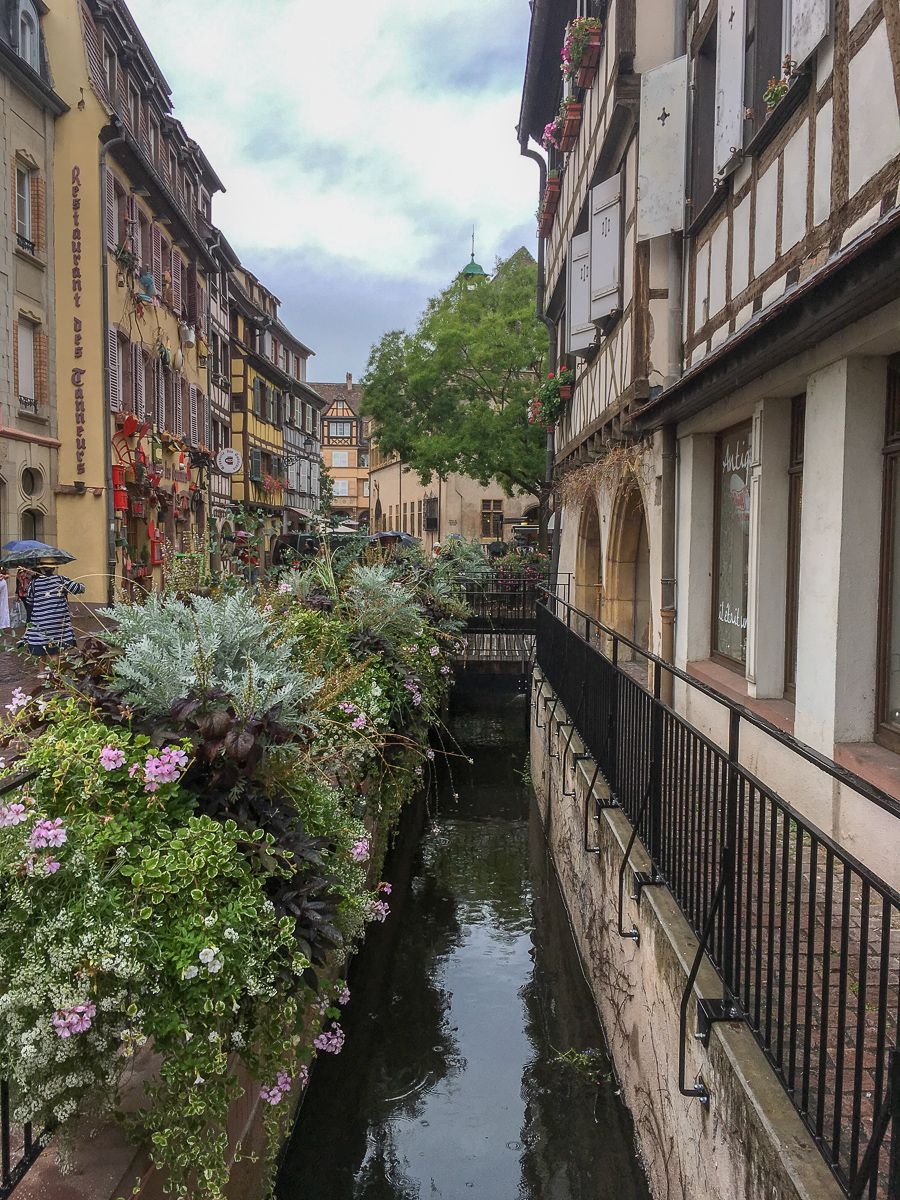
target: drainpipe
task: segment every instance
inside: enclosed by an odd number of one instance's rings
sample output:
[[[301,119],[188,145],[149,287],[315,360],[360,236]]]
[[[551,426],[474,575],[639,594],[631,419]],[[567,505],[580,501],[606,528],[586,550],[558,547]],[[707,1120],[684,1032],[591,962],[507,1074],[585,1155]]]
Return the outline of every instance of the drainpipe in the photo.
[[[110,394],[111,383],[107,349],[109,306],[108,257],[105,223],[106,206],[105,201],[105,175],[107,154],[110,148],[125,141],[122,135],[116,133],[101,145],[99,158],[100,236],[101,251],[100,264],[101,288],[101,329],[103,340],[102,368],[104,409],[104,463],[107,527],[107,565],[108,569],[107,604],[111,606],[115,599],[115,580],[117,560],[115,537],[115,515],[112,479],[112,436],[109,430]],[[118,126],[118,118],[112,117],[109,127],[115,130]]]
[[[661,527],[661,607],[660,612],[661,656],[665,661],[674,663],[676,603],[676,570],[677,442],[675,424],[668,424],[661,429],[661,498],[662,504]],[[669,355],[667,382],[671,383],[682,374],[683,277],[684,233],[672,233],[669,240],[668,279],[669,313],[668,329]],[[686,52],[686,0],[674,0],[674,57],[678,58]],[[673,676],[665,671],[662,678],[662,699],[670,705],[673,699]]]
[[[545,239],[539,236],[538,243],[536,300],[535,314],[548,330],[548,357],[549,369],[555,372],[557,367],[557,326],[545,313],[545,291],[546,287],[544,261]],[[547,501],[549,510],[555,462],[555,428],[551,426],[547,429],[544,484],[547,490]],[[528,147],[528,135],[520,132],[520,153],[536,162],[539,169],[539,196],[543,196],[547,179],[547,167],[544,158],[536,151]],[[551,585],[555,587],[558,570],[560,547],[560,513],[554,512],[555,518],[551,547],[550,574]]]

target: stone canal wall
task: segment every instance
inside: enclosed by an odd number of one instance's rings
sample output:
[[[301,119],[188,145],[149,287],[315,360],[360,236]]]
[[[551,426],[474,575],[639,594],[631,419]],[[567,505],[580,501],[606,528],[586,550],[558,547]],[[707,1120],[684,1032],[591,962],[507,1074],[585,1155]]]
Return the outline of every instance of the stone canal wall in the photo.
[[[630,823],[620,809],[597,810],[590,792],[594,763],[577,757],[585,750],[562,708],[537,667],[534,676],[530,722],[531,771],[546,836],[585,971],[605,1029],[625,1101],[631,1111],[654,1196],[666,1200],[838,1200],[843,1194],[745,1023],[714,1023],[707,1046],[697,1041],[697,999],[721,996],[720,981],[708,960],[702,963],[688,1008],[686,1086],[701,1076],[711,1096],[708,1105],[679,1094],[679,1008],[698,942],[666,887],[648,887],[633,901],[632,870],[648,870],[650,861],[636,841],[626,878],[623,929],[637,928],[640,941],[618,935],[619,870],[631,832]],[[609,794],[599,778],[592,792],[600,800]]]

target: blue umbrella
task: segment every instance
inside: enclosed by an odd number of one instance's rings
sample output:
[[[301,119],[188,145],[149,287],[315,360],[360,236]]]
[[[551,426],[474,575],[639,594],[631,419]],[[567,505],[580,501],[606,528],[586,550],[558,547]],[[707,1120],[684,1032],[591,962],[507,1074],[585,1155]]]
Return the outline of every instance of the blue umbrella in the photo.
[[[37,540],[15,540],[3,545],[3,556],[0,560],[0,566],[15,566],[33,564],[41,562],[66,563],[74,560],[74,556],[67,552]]]

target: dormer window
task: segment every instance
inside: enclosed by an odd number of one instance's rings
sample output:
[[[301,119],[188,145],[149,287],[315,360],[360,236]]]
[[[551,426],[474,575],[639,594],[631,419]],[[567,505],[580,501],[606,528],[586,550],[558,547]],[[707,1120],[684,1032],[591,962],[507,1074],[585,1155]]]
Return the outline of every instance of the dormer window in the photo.
[[[37,10],[31,0],[20,0],[19,9],[19,33],[18,38],[19,56],[32,67],[35,71],[39,71],[39,27]]]

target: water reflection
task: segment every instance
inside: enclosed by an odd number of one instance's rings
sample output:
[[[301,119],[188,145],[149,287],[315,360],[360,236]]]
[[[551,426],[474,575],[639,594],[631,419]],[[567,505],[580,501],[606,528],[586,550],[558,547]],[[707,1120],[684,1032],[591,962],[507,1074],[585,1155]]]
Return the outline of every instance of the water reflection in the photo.
[[[373,930],[351,973],[352,999],[345,1012],[348,1039],[341,1057],[319,1061],[279,1176],[279,1200],[415,1200],[424,1197],[550,1200],[645,1200],[647,1194],[635,1162],[627,1119],[609,1082],[595,1087],[555,1060],[554,1050],[600,1046],[601,1037],[552,879],[548,878],[542,837],[520,778],[526,750],[523,715],[517,704],[509,713],[458,714],[453,731],[473,765],[457,759],[441,781],[436,811],[407,822],[391,864],[392,916]]]

